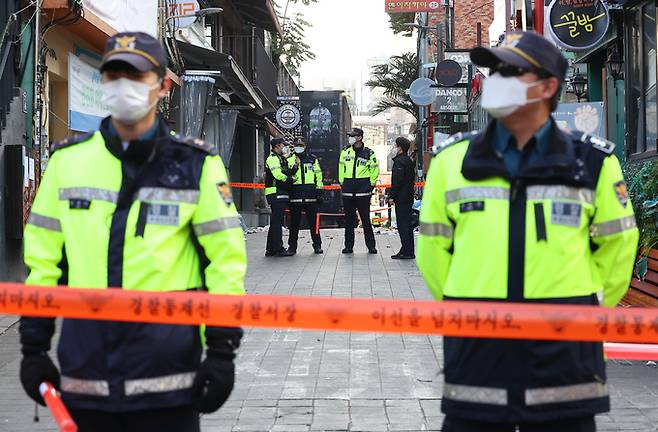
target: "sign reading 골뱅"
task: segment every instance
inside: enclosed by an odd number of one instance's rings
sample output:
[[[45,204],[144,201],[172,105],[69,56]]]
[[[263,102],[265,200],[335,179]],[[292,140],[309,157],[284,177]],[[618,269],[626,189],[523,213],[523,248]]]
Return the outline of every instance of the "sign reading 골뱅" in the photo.
[[[397,0],[385,0],[385,11],[388,13],[421,12],[435,11],[440,8],[441,2],[437,1],[419,0],[412,1],[412,0],[405,1]]]
[[[584,51],[596,46],[604,37],[608,29],[610,22],[608,7],[601,0],[553,0],[549,7],[548,16],[549,28],[557,43],[564,48],[573,51]]]

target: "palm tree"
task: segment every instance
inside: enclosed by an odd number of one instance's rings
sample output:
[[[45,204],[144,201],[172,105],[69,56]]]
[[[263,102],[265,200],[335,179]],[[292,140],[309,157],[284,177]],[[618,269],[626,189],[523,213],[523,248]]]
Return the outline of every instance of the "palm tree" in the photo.
[[[407,92],[412,83],[418,76],[418,57],[416,53],[410,52],[399,55],[392,56],[388,64],[375,66],[373,69],[371,79],[365,84],[372,89],[377,88],[383,88],[385,98],[380,101],[373,109],[373,114],[378,114],[390,108],[400,108],[412,114],[418,120],[418,112],[417,108],[410,98]]]

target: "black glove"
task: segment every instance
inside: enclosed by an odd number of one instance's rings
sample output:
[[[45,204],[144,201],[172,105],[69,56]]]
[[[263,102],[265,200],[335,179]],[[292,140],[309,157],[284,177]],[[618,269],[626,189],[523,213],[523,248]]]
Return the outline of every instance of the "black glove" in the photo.
[[[322,205],[323,203],[323,191],[318,189],[316,192],[316,200],[318,205]]]
[[[198,369],[192,388],[195,408],[201,413],[211,413],[217,411],[226,401],[230,395],[234,386],[235,372],[233,360],[235,356],[234,350],[238,348],[243,333],[240,328],[207,327],[206,332],[207,356]]]
[[[226,401],[230,395],[234,385],[235,373],[234,364],[232,359],[219,358],[212,356],[208,356],[200,365],[195,378],[192,388],[195,408],[201,413],[212,413],[218,410]]]
[[[60,373],[51,359],[45,352],[39,353],[25,354],[22,359],[20,367],[20,379],[23,387],[28,396],[39,404],[45,406],[45,403],[40,393],[39,388],[40,384],[44,382],[50,382],[58,391],[60,387]]]

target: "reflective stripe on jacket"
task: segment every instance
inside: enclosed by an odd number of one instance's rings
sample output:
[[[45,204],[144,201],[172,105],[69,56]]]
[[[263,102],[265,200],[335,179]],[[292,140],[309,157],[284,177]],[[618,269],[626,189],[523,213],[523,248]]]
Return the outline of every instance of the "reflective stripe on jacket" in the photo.
[[[119,139],[109,133],[107,118],[99,131],[55,147],[34,202],[25,233],[25,262],[30,271],[26,284],[48,286],[63,284],[73,287],[104,289],[109,287],[145,291],[178,291],[203,289],[215,294],[243,294],[246,268],[246,248],[236,208],[233,203],[226,170],[219,156],[202,142],[183,139],[171,134],[165,124],[161,122],[155,140],[133,141],[125,152]],[[64,319],[58,350],[64,400],[68,407],[116,412],[187,405],[192,401],[191,387],[202,353],[199,327]],[[21,325],[21,342],[26,346],[49,348],[55,322],[51,319],[23,317]],[[151,302],[133,305],[138,314],[158,315],[179,306]]]
[[[497,301],[536,302],[590,305],[598,304],[597,293],[603,293],[604,306],[615,306],[629,286],[638,239],[632,207],[629,201],[619,163],[610,145],[599,139],[580,134],[566,135],[553,124],[551,143],[547,153],[530,166],[521,165],[518,176],[512,179],[492,144],[495,126],[493,122],[483,133],[461,139],[457,138],[442,147],[432,161],[427,179],[420,218],[421,230],[418,246],[418,265],[434,297],[438,299],[471,299]],[[592,415],[610,409],[602,347],[599,343],[552,342],[531,340],[511,341],[488,339],[445,338],[445,383],[443,409],[446,414],[494,422],[523,423]],[[447,318],[463,320],[463,325],[496,326],[515,325],[507,316],[464,317]]]
[[[339,160],[339,181],[342,187],[342,194],[344,199],[348,199],[369,198],[376,183],[379,176],[379,168],[375,152],[364,146],[356,150],[352,145],[342,150]]]

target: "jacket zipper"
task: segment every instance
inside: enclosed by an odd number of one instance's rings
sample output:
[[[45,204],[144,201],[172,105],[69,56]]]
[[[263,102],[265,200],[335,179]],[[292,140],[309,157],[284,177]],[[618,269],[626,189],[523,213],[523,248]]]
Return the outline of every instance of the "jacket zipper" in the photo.
[[[508,299],[514,301],[521,301],[524,297],[524,267],[525,245],[526,217],[526,202],[527,198],[525,185],[521,179],[515,178],[512,181],[510,194],[508,260]]]
[[[354,153],[353,166],[353,179],[356,179],[357,166],[358,156],[356,149],[353,148]]]

